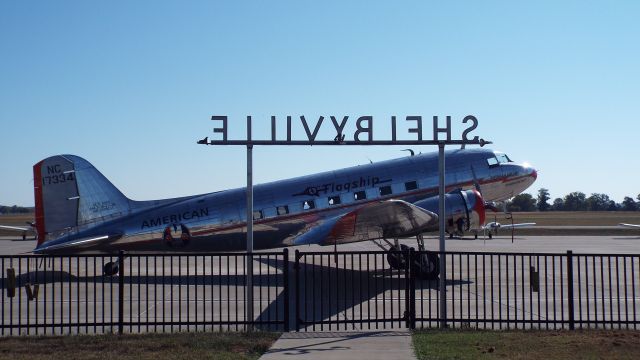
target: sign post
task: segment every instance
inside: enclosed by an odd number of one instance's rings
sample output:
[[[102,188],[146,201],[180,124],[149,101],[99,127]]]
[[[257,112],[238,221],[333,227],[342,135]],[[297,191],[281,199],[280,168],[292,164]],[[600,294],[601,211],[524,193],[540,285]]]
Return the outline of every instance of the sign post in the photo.
[[[246,312],[247,330],[249,331],[253,330],[254,313],[253,310],[253,169],[252,155],[253,145],[247,144],[247,189],[246,187],[247,210],[246,214],[247,220],[247,240],[246,249],[247,253],[246,260]],[[247,139],[251,141],[251,117],[247,117]]]
[[[443,143],[438,144],[439,150],[438,162],[439,176],[439,254],[440,262],[439,260],[440,274],[439,280],[440,302],[439,306],[440,318],[440,328],[443,329],[447,327],[446,288],[446,271],[445,226],[446,211],[445,202],[445,194],[446,190],[445,185],[445,144]]]
[[[252,330],[253,328],[254,315],[253,308],[253,192],[252,155],[253,145],[247,145],[247,187],[246,191],[247,197],[247,246],[246,269],[246,312],[247,330]]]

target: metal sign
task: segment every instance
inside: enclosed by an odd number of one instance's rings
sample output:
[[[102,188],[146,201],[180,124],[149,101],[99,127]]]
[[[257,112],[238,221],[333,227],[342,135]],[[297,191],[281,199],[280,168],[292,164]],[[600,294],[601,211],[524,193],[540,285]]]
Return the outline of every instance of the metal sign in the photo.
[[[328,119],[321,115],[315,122],[309,120],[303,115],[298,117],[295,122],[293,116],[286,116],[286,132],[278,134],[278,120],[277,116],[271,116],[271,129],[269,139],[253,139],[252,134],[252,116],[247,116],[247,134],[246,139],[229,139],[229,118],[225,115],[212,115],[211,120],[216,122],[211,140],[208,136],[197,142],[204,145],[438,145],[443,143],[447,145],[483,145],[490,143],[476,136],[468,137],[478,126],[478,119],[472,115],[467,115],[461,120],[462,124],[467,126],[458,139],[453,139],[452,128],[452,116],[446,116],[441,126],[439,116],[433,116],[429,125],[429,119],[419,116],[406,116],[402,118],[391,116],[389,120],[391,129],[390,137],[384,139],[376,135],[373,116],[360,116],[352,120],[348,116],[338,117],[330,115]],[[327,128],[335,130],[336,136],[332,139],[319,137],[320,130]],[[304,138],[295,138],[292,132],[294,127],[304,129]],[[346,134],[345,129],[350,120],[355,127],[355,132]],[[400,125],[408,126],[406,134],[397,130],[400,121],[406,122]],[[413,140],[399,139],[407,135],[414,138]]]

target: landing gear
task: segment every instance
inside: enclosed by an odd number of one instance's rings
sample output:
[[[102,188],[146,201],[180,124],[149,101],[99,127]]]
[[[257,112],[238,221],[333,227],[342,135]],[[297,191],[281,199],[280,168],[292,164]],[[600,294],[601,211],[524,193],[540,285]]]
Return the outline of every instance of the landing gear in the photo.
[[[417,236],[418,249],[419,253],[415,253],[411,263],[411,270],[418,278],[430,280],[438,278],[440,270],[439,261],[437,254],[425,252],[424,241],[422,235]],[[390,244],[386,239],[383,240],[390,245],[387,255],[387,261],[390,267],[395,270],[402,270],[406,269],[407,260],[407,256],[410,250],[415,249],[412,247],[398,243],[398,239],[394,239],[394,243]],[[384,249],[379,243],[378,245]],[[396,252],[401,251],[401,253]]]
[[[418,249],[420,252],[416,257],[411,265],[411,271],[418,275],[419,278],[430,280],[437,279],[439,275],[440,271],[439,258],[436,254],[428,252],[425,253],[425,249],[423,236],[420,233],[416,238],[418,246]]]
[[[114,262],[110,262],[106,263],[103,267],[103,274],[106,276],[112,276],[116,275],[119,271],[119,263],[120,262],[116,261]]]
[[[390,247],[387,254],[387,261],[390,267],[395,270],[405,269],[406,265],[406,258],[405,254],[409,251],[409,247],[403,244],[398,245],[398,241],[399,240],[395,239],[395,244]],[[392,253],[392,252],[402,251],[402,253]]]

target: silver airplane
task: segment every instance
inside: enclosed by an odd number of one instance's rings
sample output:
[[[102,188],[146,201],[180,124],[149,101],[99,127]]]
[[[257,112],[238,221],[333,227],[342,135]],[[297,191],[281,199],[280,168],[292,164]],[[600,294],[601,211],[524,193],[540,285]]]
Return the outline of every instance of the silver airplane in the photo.
[[[199,195],[160,200],[138,201],[128,199],[86,160],[74,155],[56,155],[34,164],[35,223],[37,245],[33,252],[43,254],[70,253],[112,253],[118,250],[133,252],[178,252],[237,251],[246,249],[246,188],[240,188]],[[397,238],[416,236],[419,249],[423,250],[422,233],[438,230],[438,153],[427,153],[258,185],[254,186],[254,248],[261,249],[308,244],[331,245],[373,240],[386,250],[401,250]],[[485,149],[446,150],[446,223],[448,233],[477,228],[485,223],[484,201],[501,201],[522,192],[537,179],[537,171],[531,167],[515,164],[505,154]],[[427,278],[437,276],[438,260],[436,255],[429,254],[417,265]],[[392,267],[401,267],[403,259],[390,253],[387,257]],[[106,264],[105,273],[116,273],[118,264]]]

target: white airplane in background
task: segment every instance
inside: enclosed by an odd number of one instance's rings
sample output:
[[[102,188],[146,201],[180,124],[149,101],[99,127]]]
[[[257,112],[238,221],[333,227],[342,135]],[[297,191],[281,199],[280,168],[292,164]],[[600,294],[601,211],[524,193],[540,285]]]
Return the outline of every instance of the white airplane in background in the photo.
[[[636,224],[619,223],[619,226],[640,229],[640,225]]]
[[[5,225],[0,225],[0,230],[3,230],[17,232],[22,232],[22,239],[26,241],[27,235],[27,234],[31,234],[36,235],[36,230],[35,232],[34,224],[30,222],[26,223],[30,226],[28,227],[24,227]]]
[[[506,224],[502,224],[496,221],[490,222],[483,226],[480,230],[484,232],[491,240],[493,235],[497,235],[500,229],[513,229],[518,228],[531,227],[536,225],[536,223],[528,223]],[[478,231],[474,231],[476,240],[478,236]]]

